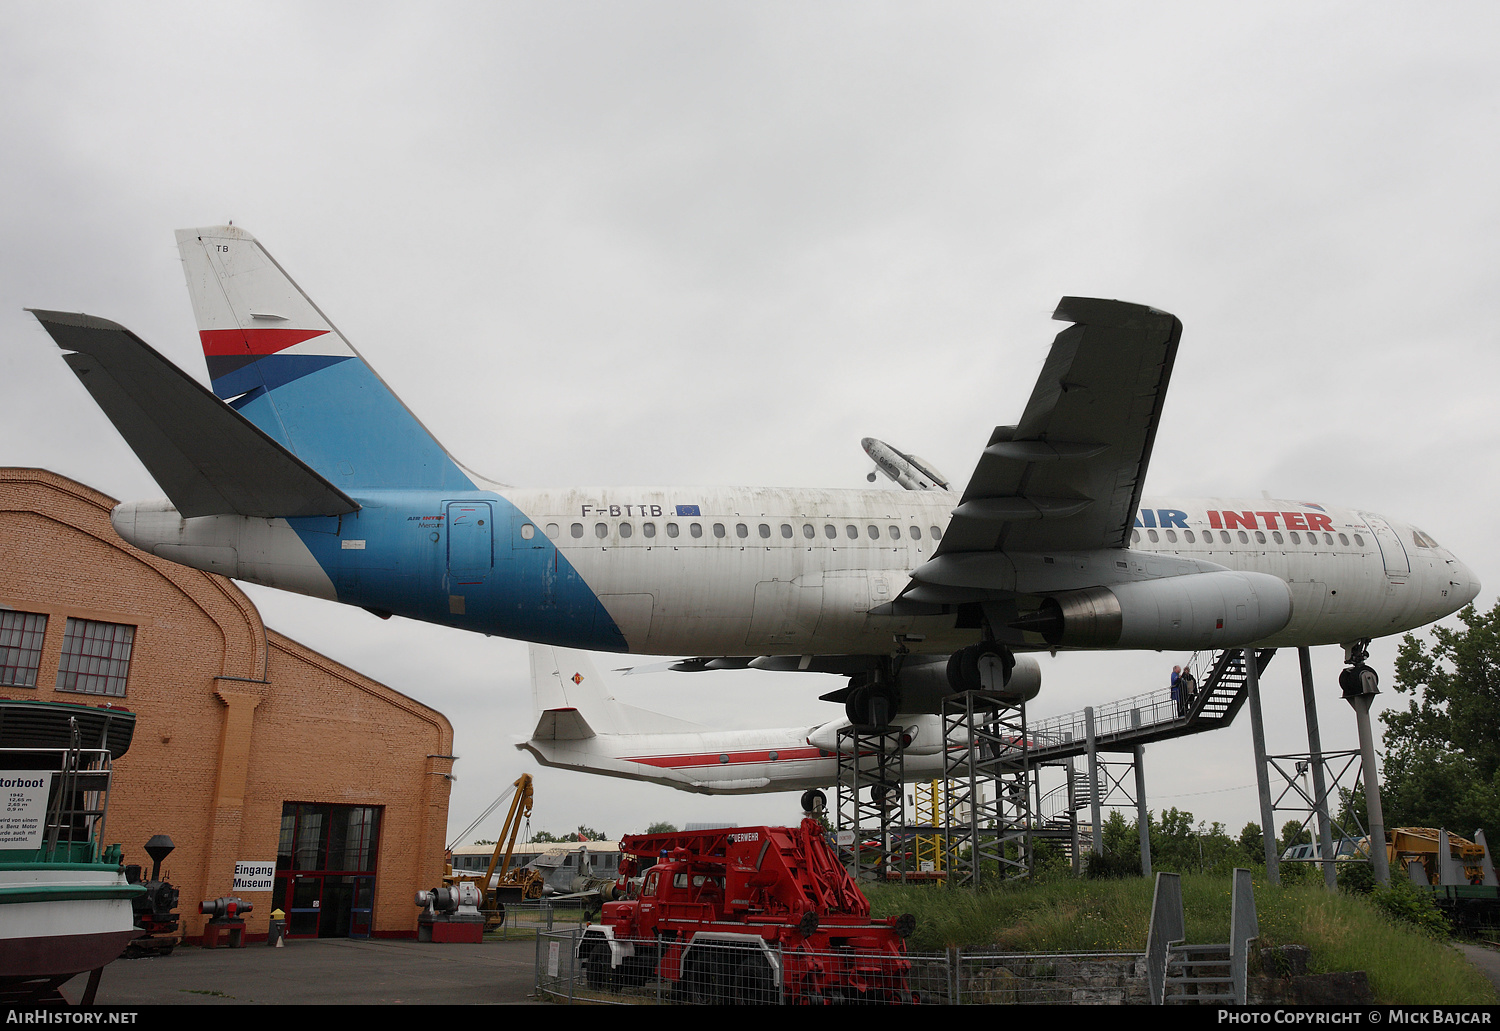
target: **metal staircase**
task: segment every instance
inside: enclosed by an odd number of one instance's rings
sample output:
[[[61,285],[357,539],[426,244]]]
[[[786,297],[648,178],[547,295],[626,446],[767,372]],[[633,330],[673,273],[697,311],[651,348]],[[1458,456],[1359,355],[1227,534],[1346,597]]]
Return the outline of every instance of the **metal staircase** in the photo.
[[[1189,1004],[1200,1005],[1217,1003],[1234,1004],[1236,999],[1229,944],[1188,945],[1184,943],[1174,943],[1169,950],[1164,1004]]]
[[[1215,729],[1230,724],[1248,697],[1244,649],[1228,649],[1214,656],[1208,673],[1185,710],[1170,696],[1170,690],[1165,688],[1095,708],[1094,718],[1096,746],[1100,751],[1129,751],[1135,746]],[[1086,750],[1083,712],[1042,719],[1028,728],[1031,761],[1038,764],[1083,754]],[[1263,673],[1276,649],[1261,649],[1254,654],[1258,672]]]

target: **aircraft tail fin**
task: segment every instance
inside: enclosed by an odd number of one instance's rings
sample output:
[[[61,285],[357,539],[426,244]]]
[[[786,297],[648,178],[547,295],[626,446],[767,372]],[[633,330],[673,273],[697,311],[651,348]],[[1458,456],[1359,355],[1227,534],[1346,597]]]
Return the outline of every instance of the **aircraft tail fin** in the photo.
[[[534,705],[539,722],[531,737],[540,740],[581,740],[600,734],[619,735],[677,733],[701,733],[705,728],[695,723],[621,703],[609,694],[603,678],[587,652],[534,644],[529,647]]]
[[[472,489],[475,482],[432,436],[320,310],[252,235],[235,226],[178,230],[176,236],[214,392],[273,439],[340,488],[393,488]]]

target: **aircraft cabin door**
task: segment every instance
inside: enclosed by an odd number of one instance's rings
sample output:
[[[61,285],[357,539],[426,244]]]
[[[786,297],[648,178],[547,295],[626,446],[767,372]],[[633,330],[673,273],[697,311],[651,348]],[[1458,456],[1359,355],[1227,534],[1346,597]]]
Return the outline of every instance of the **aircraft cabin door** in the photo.
[[[1379,516],[1367,513],[1359,513],[1374,535],[1383,558],[1387,578],[1403,579],[1410,575],[1410,561],[1404,545],[1394,528],[1384,519]]]
[[[446,505],[448,548],[448,571],[451,585],[482,583],[492,570],[494,561],[492,504],[488,502],[451,502]]]

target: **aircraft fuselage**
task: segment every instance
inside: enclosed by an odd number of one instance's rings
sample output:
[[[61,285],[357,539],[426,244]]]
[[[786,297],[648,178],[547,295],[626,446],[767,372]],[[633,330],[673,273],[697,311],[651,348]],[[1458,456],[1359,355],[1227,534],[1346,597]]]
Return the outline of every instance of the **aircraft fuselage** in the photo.
[[[123,537],[149,553],[248,581],[477,632],[573,648],[664,655],[882,654],[899,638],[910,652],[945,654],[977,642],[982,631],[960,604],[890,609],[916,570],[929,560],[959,499],[942,491],[709,488],[583,488],[536,490],[508,489],[351,492],[361,510],[343,516],[273,519],[226,515],[182,519],[167,501],[124,504],[115,509],[114,524]],[[1402,632],[1448,615],[1474,597],[1478,582],[1462,563],[1415,528],[1360,511],[1292,501],[1158,499],[1142,501],[1129,549],[1004,555],[986,569],[987,582],[1020,598],[1225,569],[1270,575],[1285,583],[1291,599],[1291,617],[1259,645],[1321,645]],[[1222,633],[1205,635],[1204,648],[1245,644]],[[1047,647],[1038,638],[1019,647]]]

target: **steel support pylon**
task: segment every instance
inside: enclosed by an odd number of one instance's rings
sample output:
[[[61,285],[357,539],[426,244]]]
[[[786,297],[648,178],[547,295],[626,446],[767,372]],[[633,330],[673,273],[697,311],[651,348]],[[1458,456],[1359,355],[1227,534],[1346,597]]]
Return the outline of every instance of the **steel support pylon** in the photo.
[[[848,726],[837,734],[837,828],[852,831],[852,843],[846,859],[846,867],[853,877],[885,879],[888,872],[903,876],[909,866],[907,854],[904,784],[904,728],[895,725],[878,728]]]
[[[968,691],[945,698],[942,712],[944,741],[948,742],[944,823],[947,829],[949,883],[976,887],[987,881],[1029,877],[1032,871],[1031,771],[1029,766],[1024,704],[1012,706],[985,692]]]

